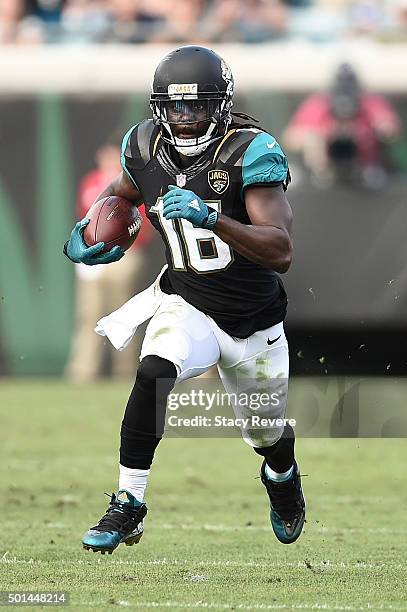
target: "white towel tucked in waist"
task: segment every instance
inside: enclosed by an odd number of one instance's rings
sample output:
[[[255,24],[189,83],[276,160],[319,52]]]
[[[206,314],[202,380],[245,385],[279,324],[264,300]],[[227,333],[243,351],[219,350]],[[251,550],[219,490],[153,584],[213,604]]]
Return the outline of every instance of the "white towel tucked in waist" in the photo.
[[[159,307],[165,295],[161,290],[159,284],[162,275],[168,266],[165,265],[152,285],[126,302],[123,306],[98,321],[95,328],[95,332],[102,336],[106,336],[117,350],[121,351],[126,348],[134,336],[138,326],[153,316]]]

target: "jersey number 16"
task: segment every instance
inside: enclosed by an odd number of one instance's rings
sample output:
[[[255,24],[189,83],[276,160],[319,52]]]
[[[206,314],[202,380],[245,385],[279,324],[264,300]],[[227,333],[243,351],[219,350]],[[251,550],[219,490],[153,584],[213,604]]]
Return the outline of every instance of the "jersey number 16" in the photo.
[[[233,262],[233,253],[231,248],[212,231],[195,227],[188,221],[184,219],[166,220],[163,214],[163,201],[160,196],[154,206],[150,208],[150,213],[156,213],[171,255],[173,270],[186,271],[188,266],[198,273],[209,273],[224,270]],[[209,206],[220,212],[221,201],[217,200],[204,201]]]

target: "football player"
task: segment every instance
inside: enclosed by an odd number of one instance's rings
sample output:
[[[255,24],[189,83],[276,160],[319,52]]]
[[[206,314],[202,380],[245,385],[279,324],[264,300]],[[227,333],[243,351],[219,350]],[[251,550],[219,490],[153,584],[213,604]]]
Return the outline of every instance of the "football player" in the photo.
[[[144,202],[148,219],[160,233],[165,244],[167,265],[151,288],[142,294],[136,308],[124,308],[114,313],[116,323],[131,324],[131,312],[136,312],[137,324],[151,317],[144,339],[136,379],[126,407],[121,429],[119,488],[117,495],[113,494],[105,516],[83,536],[83,547],[109,554],[121,543],[131,545],[139,540],[143,532],[143,519],[147,513],[144,494],[155,450],[162,436],[167,398],[175,383],[204,373],[216,364],[227,393],[234,394],[248,381],[262,380],[263,387],[270,391],[277,390],[280,402],[263,408],[262,416],[285,417],[289,363],[287,343],[283,328],[287,299],[278,273],[285,273],[290,265],[292,253],[291,229],[292,215],[285,193],[290,177],[286,158],[275,138],[247,121],[250,117],[232,113],[234,86],[231,70],[222,58],[208,48],[186,45],[168,54],[156,68],[150,101],[153,117],[133,126],[124,137],[122,148],[122,172],[99,197],[120,196],[133,201],[136,206]],[[292,543],[300,536],[305,518],[305,506],[299,471],[294,455],[294,430],[288,425],[242,429],[243,438],[263,460],[259,473],[270,502],[270,519],[275,534],[281,543]],[[88,248],[83,239],[83,230],[89,220],[85,219],[74,227],[64,251],[72,261],[91,265],[116,261],[125,254],[119,246],[101,255],[102,243]],[[250,407],[236,403],[234,410],[237,417],[252,416]],[[99,331],[111,337],[107,317],[100,322]]]

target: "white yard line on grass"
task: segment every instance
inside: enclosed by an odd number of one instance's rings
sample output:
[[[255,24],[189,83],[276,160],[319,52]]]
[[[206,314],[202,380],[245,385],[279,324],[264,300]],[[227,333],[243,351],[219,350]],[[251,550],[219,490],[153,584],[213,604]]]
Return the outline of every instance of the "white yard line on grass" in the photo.
[[[298,561],[294,562],[284,561],[266,561],[262,562],[251,560],[245,561],[223,560],[205,560],[183,559],[165,559],[167,558],[146,561],[140,560],[106,559],[96,558],[97,563],[106,563],[114,565],[151,566],[184,566],[217,567],[226,568],[230,567],[259,568],[286,568],[288,567],[302,569],[330,568],[335,569],[393,569],[404,569],[405,565],[401,564],[375,563],[361,562],[353,563],[341,561],[342,562],[335,562],[330,560],[314,561]],[[92,561],[84,560],[78,560],[77,564],[92,564]]]
[[[131,602],[122,600],[117,602],[118,605],[143,609],[148,608],[190,609],[250,610],[314,610],[343,611],[388,610],[405,610],[405,608],[396,607],[391,605],[381,605],[367,604],[367,606],[361,606],[335,605],[320,603],[298,604],[249,604],[251,605],[229,603],[227,604],[204,602],[200,601],[193,603],[185,603],[169,601],[167,602]]]
[[[92,565],[107,565],[153,566],[217,567],[224,568],[232,567],[257,568],[286,568],[288,567],[302,569],[349,569],[362,570],[377,569],[382,570],[387,569],[396,570],[405,569],[405,564],[399,563],[373,563],[362,561],[354,563],[347,561],[315,560],[301,560],[292,562],[286,561],[261,561],[249,560],[245,561],[227,560],[172,559],[162,558],[163,559],[143,560],[106,558],[101,556],[88,558],[79,559],[73,560],[61,560],[56,562],[50,561],[34,560],[33,558],[25,559],[20,559],[14,556],[11,556],[8,550],[0,558],[0,563],[7,564],[45,564],[50,565],[54,563],[67,564]]]

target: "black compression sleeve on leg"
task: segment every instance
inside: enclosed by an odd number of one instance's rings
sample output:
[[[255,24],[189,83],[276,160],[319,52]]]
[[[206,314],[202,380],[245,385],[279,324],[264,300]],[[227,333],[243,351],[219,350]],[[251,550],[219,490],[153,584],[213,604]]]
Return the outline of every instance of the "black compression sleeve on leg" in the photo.
[[[285,426],[282,437],[272,446],[263,448],[254,448],[254,451],[265,458],[267,465],[274,471],[278,473],[283,473],[289,470],[294,462],[294,456],[295,434],[293,428],[287,423]]]
[[[136,380],[128,401],[122,423],[121,432],[120,462],[123,466],[135,469],[150,469],[155,450],[163,434],[164,428],[166,407],[168,395],[174,386],[177,375],[175,365],[171,362],[155,355],[147,355],[141,362],[137,373]],[[159,385],[156,384],[158,379],[160,381]]]

